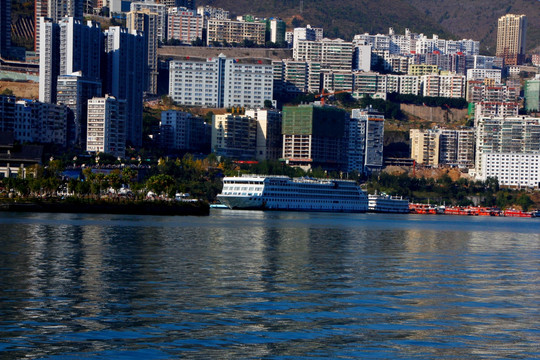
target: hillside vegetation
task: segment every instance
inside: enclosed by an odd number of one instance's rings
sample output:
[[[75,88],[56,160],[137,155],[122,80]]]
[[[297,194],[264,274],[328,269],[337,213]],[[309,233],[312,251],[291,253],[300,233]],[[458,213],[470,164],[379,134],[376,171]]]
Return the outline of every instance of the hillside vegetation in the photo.
[[[409,28],[412,32],[423,33],[430,37],[433,34],[437,34],[442,38],[469,38],[481,41],[484,52],[494,53],[498,18],[506,13],[526,14],[528,18],[527,47],[530,50],[540,47],[540,2],[536,0],[384,0],[377,1],[363,0],[329,0],[324,2],[312,0],[276,0],[255,2],[247,0],[200,0],[199,5],[210,5],[228,9],[234,15],[252,14],[258,16],[274,16],[283,18],[288,23],[289,27],[310,25],[324,28],[325,34],[330,37],[341,37],[350,41],[355,34],[367,32],[372,33],[387,33],[390,26],[398,33],[403,33],[405,28]]]

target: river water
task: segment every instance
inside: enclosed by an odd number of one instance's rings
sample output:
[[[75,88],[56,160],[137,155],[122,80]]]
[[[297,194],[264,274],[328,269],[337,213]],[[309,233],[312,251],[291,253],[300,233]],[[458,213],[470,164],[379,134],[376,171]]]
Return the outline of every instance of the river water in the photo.
[[[0,358],[91,359],[164,359],[179,358],[220,359],[373,358],[380,359],[413,358],[461,359],[508,358],[540,358],[540,219],[408,215],[302,213],[212,210],[210,217],[166,217],[72,214],[0,213]]]

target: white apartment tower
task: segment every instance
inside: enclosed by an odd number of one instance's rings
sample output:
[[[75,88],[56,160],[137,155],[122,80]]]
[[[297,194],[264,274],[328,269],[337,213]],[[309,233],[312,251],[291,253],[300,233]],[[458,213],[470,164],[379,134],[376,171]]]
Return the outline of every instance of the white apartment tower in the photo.
[[[476,166],[475,168],[477,176],[481,177],[486,171],[485,157],[482,155],[489,154],[512,154],[516,155],[523,154],[540,154],[540,119],[526,116],[498,117],[490,116],[475,119],[476,125]]]
[[[101,76],[101,63],[103,48],[103,36],[98,23],[89,21],[84,25],[81,20],[70,17],[63,18],[58,25],[49,19],[41,17],[39,23],[41,28],[39,42],[42,49],[40,56],[40,66],[39,99],[43,102],[56,102],[56,83],[58,75],[66,75],[80,71],[84,77],[98,80]]]
[[[99,97],[93,98],[88,101],[88,118],[87,141],[86,151],[97,153],[104,153],[123,158],[125,157],[126,138],[125,137],[126,113],[125,109],[126,105],[126,101],[117,99],[107,95],[103,98]]]
[[[59,64],[60,60],[59,51],[59,44],[60,40],[59,35],[59,26],[50,19],[42,17],[40,16],[38,24],[40,37],[39,38],[39,46],[43,49],[40,53],[39,62],[39,101],[50,103],[54,103],[56,99],[56,79],[59,74]]]
[[[212,123],[212,141],[211,139],[212,152],[218,155],[241,160],[251,160],[255,158],[257,141],[257,122],[254,118],[244,115],[225,114],[221,115],[214,115]]]

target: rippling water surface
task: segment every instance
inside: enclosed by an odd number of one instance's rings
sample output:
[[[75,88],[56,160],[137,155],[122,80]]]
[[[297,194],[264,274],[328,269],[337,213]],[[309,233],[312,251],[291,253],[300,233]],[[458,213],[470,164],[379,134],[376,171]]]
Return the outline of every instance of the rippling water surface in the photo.
[[[51,359],[118,358],[170,359],[175,358],[268,358],[277,359],[308,358],[540,358],[540,220],[474,217],[258,212],[216,210],[208,217],[163,217],[73,214],[0,214],[0,358],[47,358]]]

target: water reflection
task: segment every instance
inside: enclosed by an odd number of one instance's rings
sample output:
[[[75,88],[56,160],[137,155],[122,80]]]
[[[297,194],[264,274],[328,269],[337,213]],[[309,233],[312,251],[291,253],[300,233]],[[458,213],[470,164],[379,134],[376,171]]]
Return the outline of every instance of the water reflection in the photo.
[[[324,214],[222,211],[207,218],[137,217],[86,215],[0,214],[2,233],[0,240],[0,349],[13,357],[79,356],[164,358],[179,357],[217,358],[228,357],[364,357],[387,358],[419,356],[450,358],[477,357],[537,357],[538,311],[540,303],[539,235],[518,222],[494,220],[488,231],[479,227],[477,219],[443,220],[360,214]],[[506,232],[514,226],[517,232]]]

